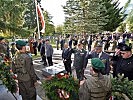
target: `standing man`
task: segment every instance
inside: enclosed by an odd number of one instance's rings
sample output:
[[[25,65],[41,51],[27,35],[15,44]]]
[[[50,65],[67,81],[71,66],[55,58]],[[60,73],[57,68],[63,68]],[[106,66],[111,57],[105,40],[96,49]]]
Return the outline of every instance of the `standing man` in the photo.
[[[49,43],[49,39],[46,39],[45,43],[46,47],[46,55],[48,62],[49,66],[52,66],[53,64],[52,58],[53,54],[53,48],[51,44]]]
[[[91,52],[89,55],[89,52],[86,56],[86,64],[87,66],[88,59],[95,58],[97,58],[102,59],[100,60],[104,63],[105,67],[102,72],[103,75],[107,74],[108,75],[109,75],[110,69],[109,56],[108,54],[102,51],[102,45],[101,44],[97,44],[96,48],[95,46],[95,51]]]
[[[15,60],[14,65],[12,68],[13,71],[16,75],[17,73],[18,84],[19,88],[19,92],[22,97],[22,100],[36,100],[36,91],[35,87],[37,83],[37,75],[35,73],[33,65],[32,59],[26,52],[26,42],[21,40],[17,40],[19,41],[16,41],[16,47],[19,51],[18,55],[15,56]]]
[[[77,46],[77,49],[73,50],[74,56],[74,62],[73,66],[75,67],[76,71],[77,79],[82,80],[83,80],[84,73],[85,65],[85,57],[87,52],[83,49],[83,44],[79,43]]]
[[[87,79],[80,82],[79,95],[79,100],[109,100],[109,99],[111,95],[111,90],[112,84],[111,86],[111,81],[110,77],[106,75],[102,75],[101,73],[102,69],[104,69],[105,66],[104,65],[102,61],[98,58],[92,58],[91,61],[91,66],[90,70],[91,76],[88,76]]]
[[[35,57],[37,54],[37,49],[38,43],[34,38],[33,42],[33,46]]]
[[[131,49],[132,48],[126,45],[125,45],[121,47],[120,52],[120,53],[122,57],[121,60],[120,58],[118,62],[117,60],[116,73],[115,75],[122,74],[124,74],[124,77],[126,77],[130,80],[133,80],[133,57]]]
[[[41,44],[40,53],[42,60],[43,63],[44,61],[43,65],[46,66],[47,66],[46,55],[46,46],[45,48],[46,44],[45,46],[45,40],[43,40]]]
[[[4,37],[0,37],[0,53],[2,53],[7,54],[7,47]]]
[[[64,47],[62,54],[62,57],[65,68],[66,72],[67,70],[68,75],[69,73],[72,74],[71,65],[72,62],[71,57],[72,53],[72,49],[70,48],[69,47],[67,43],[66,44],[65,42]]]

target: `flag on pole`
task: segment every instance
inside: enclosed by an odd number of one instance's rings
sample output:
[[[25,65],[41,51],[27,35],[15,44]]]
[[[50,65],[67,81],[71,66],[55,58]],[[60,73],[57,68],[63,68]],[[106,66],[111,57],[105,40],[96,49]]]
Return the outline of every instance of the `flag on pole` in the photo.
[[[41,8],[39,4],[37,4],[37,7],[38,15],[41,21],[42,26],[42,30],[39,32],[45,33],[45,25],[44,16]]]

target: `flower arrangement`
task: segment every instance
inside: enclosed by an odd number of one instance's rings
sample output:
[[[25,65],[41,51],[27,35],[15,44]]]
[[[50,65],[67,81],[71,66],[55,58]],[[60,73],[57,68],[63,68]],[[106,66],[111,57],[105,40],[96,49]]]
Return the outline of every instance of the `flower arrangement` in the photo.
[[[9,91],[12,93],[16,93],[17,89],[16,82],[14,78],[14,76],[11,70],[11,65],[10,67],[11,63],[9,60],[10,59],[8,59],[4,56],[0,55],[0,80],[1,80],[3,85],[4,85],[8,88],[8,92]]]
[[[72,76],[68,76],[67,74],[61,75],[63,74],[58,74],[56,75],[50,79],[49,80],[45,80],[42,84],[42,86],[46,93],[46,97],[47,96],[49,100],[78,100],[78,93],[79,85],[78,81],[73,78]]]

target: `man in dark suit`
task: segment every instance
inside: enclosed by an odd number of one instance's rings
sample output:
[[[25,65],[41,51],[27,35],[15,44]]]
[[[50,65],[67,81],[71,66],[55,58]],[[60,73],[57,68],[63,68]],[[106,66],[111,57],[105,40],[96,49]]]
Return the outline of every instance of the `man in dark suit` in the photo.
[[[62,57],[65,68],[66,72],[67,70],[68,75],[69,73],[72,74],[71,67],[72,59],[71,61],[72,50],[73,49],[69,48],[67,42],[66,44],[65,42],[64,47],[62,54]]]
[[[87,53],[86,58],[86,66],[88,62],[88,59],[94,58],[98,58],[101,59],[105,66],[105,67],[102,72],[103,75],[107,74],[108,75],[110,71],[110,66],[109,59],[109,55],[106,53],[102,51],[102,46],[103,45],[99,44],[95,47],[95,50],[93,52],[89,53]]]

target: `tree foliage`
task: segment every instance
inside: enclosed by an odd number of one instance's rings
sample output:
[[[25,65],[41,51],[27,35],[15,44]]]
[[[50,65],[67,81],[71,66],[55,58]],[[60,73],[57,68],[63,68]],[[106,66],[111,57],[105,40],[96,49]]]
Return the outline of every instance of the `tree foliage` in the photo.
[[[107,15],[105,15],[106,10],[105,6],[101,0],[69,0],[66,2],[66,6],[62,7],[64,8],[65,15],[66,13],[66,19],[65,26],[68,31],[81,33],[95,32],[99,32],[102,31],[103,28],[102,27],[107,23],[105,22],[109,19],[107,19]]]
[[[55,28],[52,21],[50,20],[52,20],[52,16],[50,15],[48,11],[44,11],[44,12],[45,26],[46,26],[45,29],[45,33],[42,35],[48,36],[49,35],[53,35],[55,32]]]
[[[127,15],[123,13],[125,13],[125,8],[124,10],[122,6],[120,9],[119,5],[119,3],[120,5],[119,0],[113,1],[115,0],[103,0],[104,3],[107,10],[106,14],[108,15],[108,19],[109,19],[107,23],[104,27],[104,30],[107,31],[111,31],[111,32],[116,30],[116,29],[121,23],[122,22],[123,22],[126,16]]]
[[[24,17],[25,21],[24,22],[23,27],[28,27],[26,28],[32,30],[36,28],[37,24],[36,17],[36,11],[35,4],[34,0],[32,0],[28,2],[27,3],[26,9],[27,8],[24,13]]]
[[[127,21],[126,21],[129,27],[130,32],[133,32],[133,9],[132,9],[127,18]]]
[[[23,34],[26,34],[30,32],[24,29],[23,28],[23,21],[24,23],[23,15],[26,8],[26,5],[29,0],[24,1],[26,0],[0,0],[0,9],[1,7],[0,16],[0,29],[4,32],[2,33],[7,33],[13,36],[16,35],[17,35],[21,36],[23,32]]]
[[[63,27],[64,29],[63,25],[58,25],[57,27],[56,25],[55,32],[55,33],[62,34],[63,34]]]
[[[67,0],[66,4],[63,8],[66,16],[64,26],[65,28],[65,32],[72,33],[90,33],[97,32],[108,31],[112,31],[116,30],[116,29],[124,19],[126,15],[124,14],[125,10],[124,12],[123,8],[119,8],[119,0],[113,1],[115,0]]]
[[[129,98],[129,100],[132,100],[133,98],[133,81],[129,81],[128,78],[122,78],[124,77],[119,75],[118,78],[113,78],[112,81],[112,88],[113,96],[115,96],[116,100],[128,100],[124,98]]]

